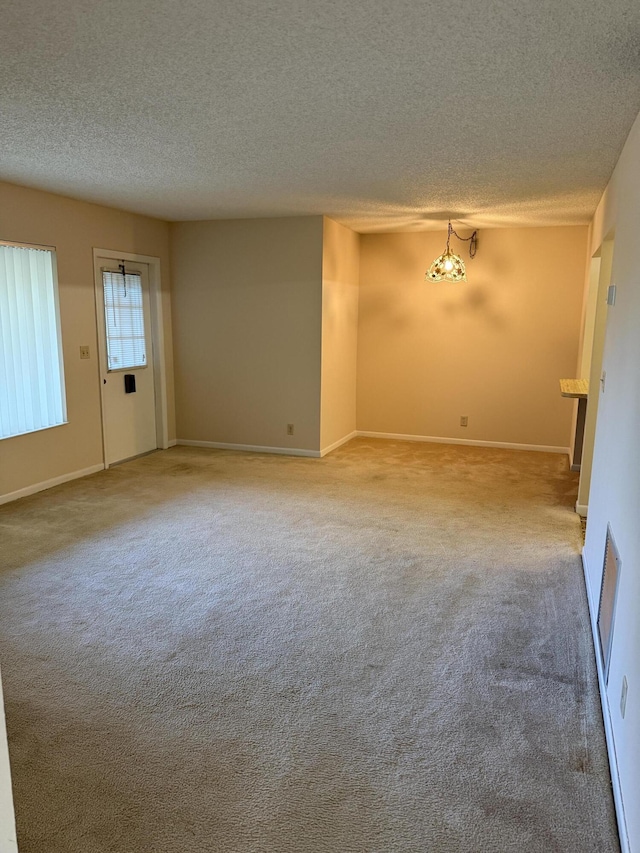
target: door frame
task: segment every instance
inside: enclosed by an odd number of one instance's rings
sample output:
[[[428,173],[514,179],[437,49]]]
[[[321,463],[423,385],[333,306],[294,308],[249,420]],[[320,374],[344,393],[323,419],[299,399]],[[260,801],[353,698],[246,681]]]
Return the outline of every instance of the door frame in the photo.
[[[100,350],[99,344],[98,323],[100,322],[99,301],[104,299],[101,269],[98,259],[103,258],[115,261],[137,263],[143,263],[148,266],[151,315],[151,330],[155,400],[156,430],[156,443],[158,449],[169,449],[168,430],[167,383],[164,337],[160,259],[156,257],[93,247],[93,252],[96,331],[96,346],[100,394],[103,459],[105,469],[109,467],[107,460],[107,441],[105,419],[104,385],[102,379],[104,355]]]
[[[597,278],[589,276],[590,288],[594,290],[594,309],[590,334],[584,329],[583,334],[590,349],[589,356],[589,388],[584,427],[584,435],[577,500],[575,507],[576,513],[582,517],[587,517],[590,491],[600,397],[604,390],[603,369],[608,322],[608,298],[609,288],[612,282],[613,260],[615,245],[615,229],[612,229],[603,239],[600,245],[590,258],[590,264],[599,259]],[[581,360],[581,372],[585,370],[584,351]]]

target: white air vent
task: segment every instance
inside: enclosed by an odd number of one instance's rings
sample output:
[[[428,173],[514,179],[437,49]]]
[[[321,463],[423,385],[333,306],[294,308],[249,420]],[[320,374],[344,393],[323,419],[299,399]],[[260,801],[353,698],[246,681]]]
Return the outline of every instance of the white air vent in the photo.
[[[598,628],[601,654],[605,684],[608,680],[609,667],[613,635],[616,599],[619,582],[621,564],[620,559],[612,534],[610,526],[608,525],[606,538],[604,563],[598,615]]]

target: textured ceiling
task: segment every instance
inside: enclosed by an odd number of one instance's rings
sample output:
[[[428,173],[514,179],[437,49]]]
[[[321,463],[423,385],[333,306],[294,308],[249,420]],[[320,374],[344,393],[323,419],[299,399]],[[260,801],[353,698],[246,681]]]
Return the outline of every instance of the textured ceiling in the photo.
[[[441,227],[448,215],[463,223],[486,226],[563,224],[585,222],[593,212],[640,106],[640,2],[634,0],[333,0],[107,0],[0,0],[2,47],[0,51],[0,175],[3,179],[172,220],[272,216],[325,213],[361,231]]]

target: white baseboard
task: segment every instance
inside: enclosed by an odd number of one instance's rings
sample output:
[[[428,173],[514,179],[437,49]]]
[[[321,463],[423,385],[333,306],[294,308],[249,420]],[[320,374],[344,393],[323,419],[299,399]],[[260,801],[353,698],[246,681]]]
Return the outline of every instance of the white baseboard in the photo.
[[[523,444],[447,437],[399,434],[358,430],[357,435],[368,437],[409,441],[487,447],[506,449],[565,454],[569,455],[569,448],[565,447]]]
[[[177,443],[178,443],[176,439],[172,439],[167,441],[167,449],[168,449],[177,445]]]
[[[231,443],[177,439],[176,443],[180,446],[189,446],[241,451],[293,456],[302,457],[317,458],[321,458],[321,451],[298,448],[288,448],[239,444]]]
[[[594,648],[605,733],[612,785],[615,810],[622,853],[631,853],[631,849],[626,824],[624,804],[618,768],[613,730],[606,686],[601,658],[599,652],[599,637],[597,624],[598,610],[598,602],[594,602],[592,598],[589,581],[589,575],[584,548],[582,554],[582,560],[584,577]]]
[[[399,434],[357,430],[352,432],[320,451],[297,448],[289,448],[220,442],[178,439],[170,445],[190,446],[251,452],[266,453],[314,458],[321,458],[357,436],[396,440],[473,446],[553,453],[568,454],[568,448],[556,446],[533,445],[457,438]]]
[[[358,435],[358,432],[354,430],[350,433],[323,449],[320,452],[321,457],[323,457],[334,450],[341,446],[345,444]]]
[[[588,514],[588,505],[576,503],[575,506],[575,512],[583,518],[586,518]]]
[[[93,474],[104,469],[105,465],[102,463],[83,469],[68,473],[52,479],[33,484],[22,489],[9,493],[0,496],[0,505],[43,491],[66,482]]]

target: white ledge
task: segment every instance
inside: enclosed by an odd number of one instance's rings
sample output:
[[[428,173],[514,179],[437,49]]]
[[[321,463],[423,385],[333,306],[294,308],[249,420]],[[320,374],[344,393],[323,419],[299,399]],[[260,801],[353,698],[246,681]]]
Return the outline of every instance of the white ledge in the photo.
[[[14,853],[18,851],[10,772],[9,758],[4,709],[4,705],[1,682],[0,683],[0,849],[1,853]]]

